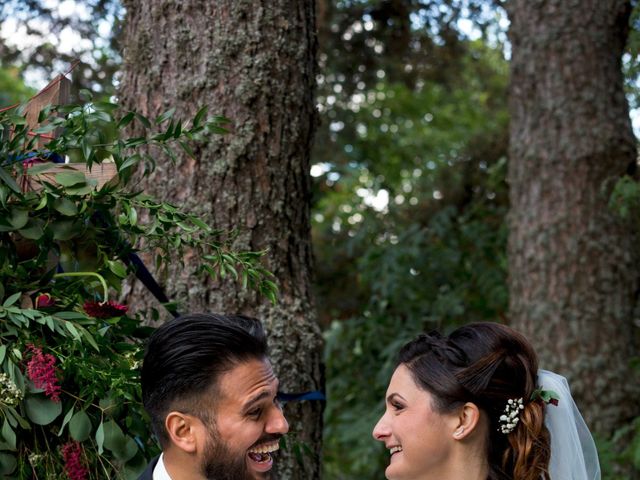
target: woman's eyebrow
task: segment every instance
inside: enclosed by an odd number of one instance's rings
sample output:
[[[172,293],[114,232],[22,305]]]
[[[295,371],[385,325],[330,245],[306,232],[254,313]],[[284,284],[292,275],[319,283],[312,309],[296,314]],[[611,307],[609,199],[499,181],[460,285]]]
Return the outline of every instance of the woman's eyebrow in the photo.
[[[390,394],[386,397],[386,402],[389,403],[394,399],[397,397],[399,399],[406,402],[406,400],[398,393],[395,392]]]

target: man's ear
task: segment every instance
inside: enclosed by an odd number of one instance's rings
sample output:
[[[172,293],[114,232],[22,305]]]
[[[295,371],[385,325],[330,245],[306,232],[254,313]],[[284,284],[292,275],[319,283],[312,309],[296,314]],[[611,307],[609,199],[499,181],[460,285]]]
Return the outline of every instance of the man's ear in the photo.
[[[172,411],[165,417],[165,427],[172,444],[178,448],[188,453],[195,453],[197,449],[197,419],[193,416],[176,411]]]
[[[460,409],[456,418],[457,423],[453,432],[453,438],[456,440],[462,440],[471,434],[478,426],[481,417],[481,413],[478,407],[473,403],[467,402]]]

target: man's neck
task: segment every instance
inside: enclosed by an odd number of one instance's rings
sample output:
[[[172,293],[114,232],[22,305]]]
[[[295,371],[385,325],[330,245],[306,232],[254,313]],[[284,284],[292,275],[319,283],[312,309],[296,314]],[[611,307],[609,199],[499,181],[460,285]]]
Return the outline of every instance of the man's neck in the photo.
[[[198,463],[195,456],[180,452],[171,449],[164,452],[162,456],[164,467],[169,477],[169,480],[206,480],[202,475],[198,468]]]

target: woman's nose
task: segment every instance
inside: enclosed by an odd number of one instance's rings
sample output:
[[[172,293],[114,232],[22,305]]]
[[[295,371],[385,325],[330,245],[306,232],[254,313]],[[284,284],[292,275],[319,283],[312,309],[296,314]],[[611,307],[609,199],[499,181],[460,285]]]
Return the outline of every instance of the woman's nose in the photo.
[[[372,433],[374,439],[381,441],[384,441],[385,437],[390,436],[390,429],[385,419],[385,416],[382,416],[375,426]]]

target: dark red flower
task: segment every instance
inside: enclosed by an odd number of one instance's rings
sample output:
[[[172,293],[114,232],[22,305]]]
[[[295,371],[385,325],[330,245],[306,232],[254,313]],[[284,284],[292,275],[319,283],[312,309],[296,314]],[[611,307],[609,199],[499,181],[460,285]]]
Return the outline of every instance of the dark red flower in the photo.
[[[65,470],[67,475],[70,480],[85,480],[88,474],[87,468],[83,465],[82,458],[82,446],[77,442],[71,441],[62,446],[62,454],[64,461]]]
[[[50,294],[46,293],[45,294],[41,294],[36,297],[35,301],[35,305],[36,309],[41,308],[46,308],[55,306],[55,300]]]
[[[558,406],[559,402],[560,401],[556,398],[551,398],[549,401],[549,403],[555,405],[553,406]]]
[[[84,302],[83,308],[87,314],[95,318],[105,319],[124,315],[128,310],[127,306],[119,304],[114,301],[101,302],[91,301]]]
[[[55,402],[61,401],[59,397],[61,390],[56,373],[55,365],[56,359],[52,354],[44,354],[41,349],[31,344],[27,345],[27,354],[31,354],[31,357],[27,363],[27,376],[33,383],[36,388],[43,389],[46,396]]]

